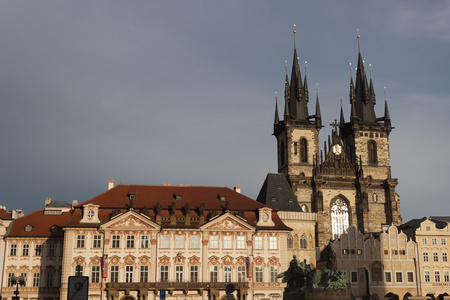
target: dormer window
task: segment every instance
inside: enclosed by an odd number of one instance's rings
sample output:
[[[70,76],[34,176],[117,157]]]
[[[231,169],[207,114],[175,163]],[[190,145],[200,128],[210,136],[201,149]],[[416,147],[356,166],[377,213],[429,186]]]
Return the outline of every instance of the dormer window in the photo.
[[[24,230],[27,232],[31,232],[34,228],[34,226],[30,225],[26,225]]]
[[[136,197],[136,194],[128,194],[128,196],[129,200],[133,200],[134,201]]]
[[[219,195],[219,200],[222,201],[226,201],[226,197],[221,195]]]
[[[175,200],[180,201],[182,200],[182,195],[180,194],[176,194],[175,196]]]
[[[59,228],[57,227],[59,226],[53,225],[51,228],[51,232],[57,232]]]

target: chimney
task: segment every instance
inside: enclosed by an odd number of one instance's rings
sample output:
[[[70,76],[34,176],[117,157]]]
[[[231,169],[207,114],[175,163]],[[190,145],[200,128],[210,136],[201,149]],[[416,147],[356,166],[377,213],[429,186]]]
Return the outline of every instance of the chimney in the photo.
[[[50,204],[52,201],[50,197],[46,197],[45,202],[45,206],[51,205]]]
[[[234,191],[240,194],[241,192],[241,186],[235,186],[234,189]]]
[[[73,200],[72,203],[72,208],[77,205],[78,205],[78,200]]]
[[[108,181],[108,190],[114,187],[115,181],[111,179]]]

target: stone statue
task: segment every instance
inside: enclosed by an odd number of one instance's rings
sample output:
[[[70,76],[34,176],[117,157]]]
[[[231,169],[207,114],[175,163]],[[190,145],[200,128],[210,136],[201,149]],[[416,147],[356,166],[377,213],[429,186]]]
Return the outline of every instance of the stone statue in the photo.
[[[186,215],[189,215],[190,213],[190,207],[189,203],[186,203],[185,207],[185,211]]]
[[[160,202],[157,202],[157,204],[155,206],[156,215],[160,215],[162,208]]]
[[[203,202],[202,201],[199,207],[198,206],[199,214],[202,215],[204,214],[205,203]]]
[[[170,208],[171,214],[171,215],[175,215],[176,207],[176,203],[174,202],[172,202],[171,209]]]

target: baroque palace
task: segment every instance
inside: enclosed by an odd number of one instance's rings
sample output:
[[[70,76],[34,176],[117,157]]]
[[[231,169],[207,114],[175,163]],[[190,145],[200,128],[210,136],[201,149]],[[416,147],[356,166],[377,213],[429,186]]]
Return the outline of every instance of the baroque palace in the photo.
[[[22,217],[20,212],[9,212],[0,206],[0,288],[2,300],[12,300],[17,289],[24,300],[71,300],[71,275],[88,280],[88,300],[121,300],[184,299],[221,300],[226,297],[242,300],[277,300],[282,298],[285,285],[276,276],[287,269],[293,256],[318,268],[323,266],[332,241],[339,267],[347,276],[353,295],[360,298],[374,295],[396,299],[443,299],[450,291],[450,267],[448,260],[450,230],[448,217],[432,217],[402,223],[399,197],[395,191],[398,181],[391,176],[389,137],[392,127],[386,98],[382,117],[375,115],[376,96],[372,78],[368,79],[361,53],[358,48],[356,78],[350,77],[349,97],[351,113],[347,122],[342,110],[323,149],[319,149],[319,133],[322,127],[319,99],[316,94],[314,114],[309,113],[309,90],[306,76],[301,76],[298,54],[295,46],[290,79],[286,73],[282,120],[276,103],[273,135],[277,141],[278,172],[267,175],[256,201],[241,194],[240,187],[230,189],[225,187],[121,185],[115,186],[111,179],[107,191],[83,203],[45,200],[45,208]],[[25,280],[25,286],[18,287],[12,279],[18,276]]]

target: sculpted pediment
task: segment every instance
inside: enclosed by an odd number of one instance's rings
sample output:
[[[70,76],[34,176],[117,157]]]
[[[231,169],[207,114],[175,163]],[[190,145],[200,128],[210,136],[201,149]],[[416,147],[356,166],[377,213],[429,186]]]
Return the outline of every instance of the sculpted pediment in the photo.
[[[136,213],[131,211],[117,217],[104,224],[102,227],[104,229],[152,229],[159,230],[160,226],[151,220]]]
[[[203,226],[204,230],[253,230],[254,228],[243,220],[240,219],[235,216],[230,214],[225,214],[227,215],[222,216],[211,221]]]

